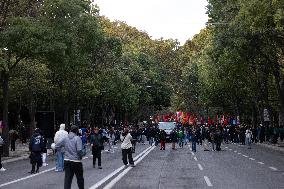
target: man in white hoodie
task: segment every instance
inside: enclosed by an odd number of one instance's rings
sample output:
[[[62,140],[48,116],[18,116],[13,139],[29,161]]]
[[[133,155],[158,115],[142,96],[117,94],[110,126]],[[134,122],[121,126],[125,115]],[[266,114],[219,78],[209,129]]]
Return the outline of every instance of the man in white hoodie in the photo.
[[[121,146],[122,152],[122,159],[125,166],[128,164],[127,158],[128,156],[129,164],[132,166],[130,167],[135,167],[134,164],[134,162],[132,156],[132,152],[131,147],[132,149],[132,142],[131,144],[132,137],[130,133],[129,132],[128,128],[125,128],[123,133],[122,134],[121,138],[122,142]]]
[[[60,147],[56,148],[56,167],[55,171],[58,172],[62,172],[64,169],[64,147]],[[68,133],[69,132],[65,131],[65,124],[60,124],[60,128],[59,131],[56,132],[54,139],[54,143],[56,144],[63,140],[63,139],[68,137]]]

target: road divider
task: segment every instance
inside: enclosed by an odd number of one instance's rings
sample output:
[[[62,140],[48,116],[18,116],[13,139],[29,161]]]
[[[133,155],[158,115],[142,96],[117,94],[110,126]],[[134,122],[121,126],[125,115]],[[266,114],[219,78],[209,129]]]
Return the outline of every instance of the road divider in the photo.
[[[126,167],[124,166],[123,166],[119,167],[119,168],[115,170],[111,173],[95,184],[91,187],[88,189],[96,189],[102,185],[114,176],[120,172]],[[154,147],[152,146],[151,146],[147,148],[138,155],[132,159],[135,161],[139,158],[141,157],[150,150],[152,150],[150,149]]]
[[[110,189],[129,172],[133,167],[129,167],[126,169],[118,175],[108,184],[103,188],[105,189]],[[156,146],[154,146],[149,149],[151,150],[149,150],[142,156],[136,161],[136,165],[146,157],[155,147]],[[89,188],[92,189],[94,188]]]

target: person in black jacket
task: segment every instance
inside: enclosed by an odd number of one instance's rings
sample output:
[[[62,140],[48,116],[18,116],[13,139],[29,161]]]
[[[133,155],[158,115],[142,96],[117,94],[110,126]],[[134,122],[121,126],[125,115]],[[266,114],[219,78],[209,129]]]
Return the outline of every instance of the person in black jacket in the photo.
[[[94,134],[92,135],[91,136],[90,142],[92,147],[93,161],[93,168],[95,168],[96,163],[96,159],[98,159],[98,168],[101,169],[102,169],[101,164],[101,151],[103,148],[103,144],[104,140],[102,134],[99,133],[99,129],[100,128],[96,127],[94,129]]]
[[[175,146],[177,142],[178,139],[176,130],[174,128],[170,134],[170,138],[172,143],[172,149],[175,150],[176,150]]]
[[[41,153],[42,153],[44,146],[42,145],[44,145],[42,137],[40,134],[40,130],[37,128],[36,128],[33,135],[30,140],[29,147],[30,153],[31,151],[30,158],[30,162],[32,165],[32,170],[30,172],[31,174],[38,173],[39,171],[39,167],[43,166],[42,165],[42,157]],[[37,168],[35,171],[35,167],[37,167]]]
[[[165,150],[166,135],[166,132],[162,129],[161,129],[159,134],[159,138],[160,140],[161,146],[160,150]]]

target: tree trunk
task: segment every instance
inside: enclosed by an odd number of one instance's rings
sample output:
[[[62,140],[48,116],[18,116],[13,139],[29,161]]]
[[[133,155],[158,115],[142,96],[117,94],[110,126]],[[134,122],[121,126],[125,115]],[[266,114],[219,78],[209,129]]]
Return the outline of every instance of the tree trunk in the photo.
[[[280,94],[279,93],[280,101],[280,112],[279,116],[280,116],[279,120],[279,124],[283,126],[284,124],[284,81],[282,81],[280,91],[279,90]]]
[[[30,125],[30,136],[32,136],[33,132],[36,127],[35,118],[35,111],[34,98],[32,93],[29,95],[31,95],[30,98],[30,102],[29,113],[31,122]]]
[[[66,130],[68,127],[69,129],[69,105],[65,105],[67,106],[64,108],[64,120]]]
[[[9,156],[9,144],[10,146],[9,133],[8,117],[8,113],[9,95],[9,77],[8,73],[7,73],[3,71],[2,74],[2,83],[3,101],[3,118],[2,123],[4,127],[3,130],[3,138],[5,142],[5,144],[3,150],[4,156]]]

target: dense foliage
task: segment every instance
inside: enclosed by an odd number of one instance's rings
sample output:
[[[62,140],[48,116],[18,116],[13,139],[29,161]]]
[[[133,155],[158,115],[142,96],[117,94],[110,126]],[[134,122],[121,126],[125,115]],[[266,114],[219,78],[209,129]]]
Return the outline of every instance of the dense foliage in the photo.
[[[47,1],[9,0],[3,0],[0,4],[0,73],[2,85],[1,98],[3,114],[2,119],[5,126],[3,131],[4,137],[8,137],[9,127],[14,129],[21,119],[27,119],[22,113],[25,108],[28,112],[27,122],[32,130],[35,126],[35,112],[40,111],[55,111],[56,121],[68,123],[73,121],[74,110],[81,110],[82,119],[94,124],[109,124],[122,121],[136,121],[140,119],[144,119],[157,112],[182,110],[205,116],[227,113],[233,115],[240,115],[243,121],[255,124],[263,122],[263,109],[268,109],[274,124],[278,122],[278,114],[282,115],[282,125],[284,116],[284,1],[278,0],[208,0],[208,12],[209,18],[207,27],[198,34],[181,46],[177,40],[167,39],[153,40],[146,32],[140,31],[120,21],[113,22],[99,14],[98,7],[93,5],[90,0],[51,0]],[[15,116],[11,117],[12,112]]]

